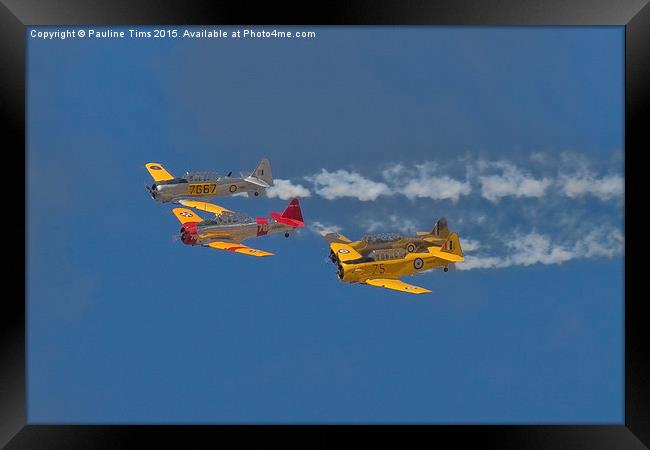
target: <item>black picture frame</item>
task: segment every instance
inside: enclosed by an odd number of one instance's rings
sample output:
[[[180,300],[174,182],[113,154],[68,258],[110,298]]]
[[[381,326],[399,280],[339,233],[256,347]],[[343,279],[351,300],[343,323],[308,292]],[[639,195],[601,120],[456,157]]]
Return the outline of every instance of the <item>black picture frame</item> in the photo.
[[[639,280],[643,267],[637,256],[643,253],[644,204],[642,151],[650,149],[647,126],[650,72],[650,7],[647,0],[607,1],[603,0],[539,1],[527,0],[451,1],[399,1],[377,0],[291,4],[264,2],[253,4],[241,1],[136,1],[60,0],[51,2],[31,0],[4,0],[0,6],[0,106],[4,126],[4,164],[10,166],[18,187],[24,182],[16,166],[25,168],[25,75],[26,27],[41,25],[213,24],[306,25],[446,25],[529,26],[552,25],[625,25],[625,374],[625,423],[620,425],[439,426],[435,425],[382,427],[380,436],[386,436],[385,430],[410,432],[432,443],[449,438],[455,447],[472,442],[484,447],[508,448],[635,449],[650,446],[650,340],[645,332],[644,323],[648,315],[646,292]],[[115,448],[127,446],[136,438],[169,443],[171,439],[193,448],[201,441],[212,442],[226,431],[242,444],[248,440],[250,427],[196,426],[47,426],[26,424],[25,296],[27,275],[25,271],[22,295],[5,290],[0,318],[2,335],[0,349],[0,444],[10,448]],[[13,231],[5,237],[23,248],[4,255],[9,270],[19,265],[12,262],[15,255],[26,254],[27,245],[14,230],[20,219],[10,219]],[[264,438],[273,439],[282,428],[254,425],[253,429]],[[313,431],[321,435],[351,427],[299,426],[300,431]],[[10,194],[9,203],[17,201],[15,192]],[[25,233],[28,216],[25,208]],[[16,163],[6,161],[14,156]]]

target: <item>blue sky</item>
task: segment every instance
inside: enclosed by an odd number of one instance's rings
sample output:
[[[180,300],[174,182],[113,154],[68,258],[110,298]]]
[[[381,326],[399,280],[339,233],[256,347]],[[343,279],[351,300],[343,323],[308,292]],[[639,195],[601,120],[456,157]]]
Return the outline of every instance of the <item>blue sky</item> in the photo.
[[[623,423],[623,28],[299,27],[317,33],[314,39],[142,40],[28,39],[27,207],[28,421],[43,423]],[[174,174],[188,170],[249,171],[264,157],[269,157],[277,183],[268,198],[231,197],[214,202],[255,216],[283,210],[290,196],[299,192],[307,227],[289,240],[277,235],[246,243],[277,254],[269,258],[253,258],[181,245],[170,205],[155,204],[144,190],[146,161],[162,162]],[[431,289],[433,294],[415,296],[339,281],[327,259],[328,247],[315,231],[331,228],[357,239],[367,232],[428,230],[441,215],[460,236],[467,260],[456,271],[428,273],[403,280]]]

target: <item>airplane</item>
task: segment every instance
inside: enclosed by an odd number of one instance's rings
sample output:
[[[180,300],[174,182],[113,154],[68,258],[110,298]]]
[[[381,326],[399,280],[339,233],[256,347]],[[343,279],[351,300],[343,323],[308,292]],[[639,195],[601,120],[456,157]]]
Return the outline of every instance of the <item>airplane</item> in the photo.
[[[413,253],[404,248],[385,248],[372,250],[365,257],[347,242],[330,242],[330,258],[337,267],[337,275],[341,281],[352,283],[361,283],[414,294],[430,293],[430,290],[403,282],[399,278],[441,267],[447,273],[449,266],[465,260],[457,233],[450,232],[441,246],[431,244],[427,247],[417,249]]]
[[[151,187],[144,185],[154,200],[160,202],[174,202],[178,203],[182,200],[201,199],[206,200],[218,196],[227,196],[247,192],[249,197],[256,197],[264,193],[266,189],[273,185],[273,181],[271,169],[268,159],[262,159],[254,171],[248,175],[242,172],[240,177],[231,177],[232,172],[225,176],[220,176],[212,172],[186,172],[183,177],[175,177],[159,163],[147,163],[145,167],[155,182]]]
[[[298,198],[293,198],[282,214],[273,212],[270,213],[270,218],[253,218],[238,212],[234,212],[214,204],[198,201],[185,201],[184,205],[196,209],[214,213],[214,219],[204,220],[191,210],[184,208],[174,208],[172,212],[182,224],[180,231],[180,239],[184,244],[194,246],[199,245],[258,257],[271,256],[273,253],[251,248],[241,243],[244,240],[269,234],[282,233],[288,238],[295,229],[305,226]]]
[[[403,235],[392,233],[369,234],[363,237],[359,240],[354,242],[345,236],[338,233],[325,231],[319,233],[329,242],[345,243],[364,256],[375,250],[388,249],[392,248],[397,249],[404,249],[410,253],[427,248],[433,245],[442,245],[446,240],[449,234],[448,224],[446,218],[440,218],[436,223],[431,231],[417,232],[415,236]],[[330,259],[335,256],[331,252]],[[332,262],[336,262],[334,258]]]

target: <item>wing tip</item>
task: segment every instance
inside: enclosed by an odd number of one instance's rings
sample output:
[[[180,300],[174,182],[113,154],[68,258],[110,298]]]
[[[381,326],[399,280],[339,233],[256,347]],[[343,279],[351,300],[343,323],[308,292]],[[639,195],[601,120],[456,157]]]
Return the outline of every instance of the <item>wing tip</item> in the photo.
[[[171,180],[174,178],[172,174],[166,170],[162,164],[154,162],[150,162],[145,164],[146,169],[155,181],[160,181]]]
[[[422,287],[408,284],[398,279],[367,279],[363,283],[373,286],[380,287],[386,289],[413,294],[418,294],[431,293],[432,291]]]

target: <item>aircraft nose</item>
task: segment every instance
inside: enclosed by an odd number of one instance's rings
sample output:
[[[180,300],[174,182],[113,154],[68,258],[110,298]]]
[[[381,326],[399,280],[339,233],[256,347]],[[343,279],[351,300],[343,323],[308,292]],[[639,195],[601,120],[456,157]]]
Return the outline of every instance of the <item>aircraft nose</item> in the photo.
[[[181,240],[184,244],[191,245],[196,245],[196,223],[186,223],[181,227],[180,232],[180,236]]]
[[[155,188],[156,188],[155,184],[150,187],[149,186],[145,184],[145,187],[154,200],[156,197],[156,193]]]
[[[345,275],[344,270],[341,264],[339,262],[337,265],[337,272],[336,272],[339,279],[343,280],[344,276]]]

